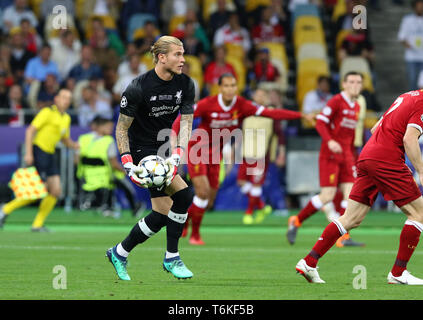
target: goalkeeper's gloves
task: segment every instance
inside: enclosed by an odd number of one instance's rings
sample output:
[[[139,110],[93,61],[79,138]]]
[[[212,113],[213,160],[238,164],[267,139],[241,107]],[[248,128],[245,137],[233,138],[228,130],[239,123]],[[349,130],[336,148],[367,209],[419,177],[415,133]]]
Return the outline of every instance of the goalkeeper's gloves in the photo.
[[[132,157],[129,153],[125,153],[121,155],[121,161],[126,172],[131,181],[138,186],[143,188],[147,188],[147,186],[145,183],[144,179],[138,177],[138,174],[143,172],[143,168],[138,166],[134,165]]]
[[[182,156],[184,151],[183,148],[178,146],[173,151],[172,155],[168,158],[165,160],[165,164],[167,164],[169,168],[166,184],[169,185],[171,184],[178,171],[178,167],[180,164]]]

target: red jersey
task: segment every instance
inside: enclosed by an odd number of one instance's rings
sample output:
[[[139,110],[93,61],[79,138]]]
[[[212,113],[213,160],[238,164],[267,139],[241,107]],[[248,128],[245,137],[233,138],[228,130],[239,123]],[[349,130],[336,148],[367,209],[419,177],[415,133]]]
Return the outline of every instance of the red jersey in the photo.
[[[330,99],[317,117],[316,129],[322,137],[322,141],[320,153],[320,157],[340,160],[344,160],[347,158],[353,157],[355,130],[357,123],[360,107],[358,103],[350,101],[350,100],[343,91]],[[332,139],[341,144],[342,150],[342,154],[334,154],[328,147],[327,142]]]
[[[408,126],[414,127],[423,133],[423,90],[418,90],[405,93],[398,97],[389,109],[382,117],[380,122],[376,130],[364,147],[360,155],[359,160],[370,159],[391,163],[401,163],[405,162],[405,152],[403,142],[403,138]]]
[[[232,136],[233,131],[240,128],[243,120],[247,117],[255,115],[273,118],[275,120],[289,120],[301,118],[301,112],[279,109],[269,109],[258,105],[251,101],[239,96],[235,96],[230,105],[226,106],[223,101],[221,94],[214,96],[205,98],[199,101],[194,107],[194,118],[201,117],[201,122],[198,127],[194,132],[188,144],[189,149],[194,147],[199,150],[203,147],[207,146],[209,155],[221,151],[224,145]],[[175,122],[173,128],[174,132],[179,132],[180,116]],[[207,137],[203,136],[207,132]]]

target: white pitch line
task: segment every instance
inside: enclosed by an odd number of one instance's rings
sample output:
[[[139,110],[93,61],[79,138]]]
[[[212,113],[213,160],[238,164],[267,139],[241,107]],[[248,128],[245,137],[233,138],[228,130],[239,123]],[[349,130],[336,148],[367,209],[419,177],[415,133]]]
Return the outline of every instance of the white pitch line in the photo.
[[[232,252],[236,251],[241,252],[266,253],[270,254],[285,253],[305,253],[305,251],[292,248],[245,248],[231,247],[217,248],[209,247],[205,248],[185,247],[180,250],[183,251],[193,251],[216,252]],[[59,246],[31,246],[9,245],[0,245],[0,249],[27,250],[42,250],[65,251],[89,251],[93,252],[102,251],[106,251],[107,247],[91,247]],[[357,248],[356,250],[337,249],[330,251],[339,254],[364,254],[391,255],[397,254],[397,251],[391,250],[368,250],[364,248]],[[163,251],[165,247],[143,247],[141,251]],[[422,255],[423,251],[417,251],[413,254]]]

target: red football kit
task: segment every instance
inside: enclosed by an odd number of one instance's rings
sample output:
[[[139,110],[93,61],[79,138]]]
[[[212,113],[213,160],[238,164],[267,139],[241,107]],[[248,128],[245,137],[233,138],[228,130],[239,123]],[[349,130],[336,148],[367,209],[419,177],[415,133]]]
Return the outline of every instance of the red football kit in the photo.
[[[383,116],[376,130],[364,147],[359,157],[357,164],[357,178],[350,195],[351,199],[372,207],[379,190],[387,201],[393,200],[398,207],[400,207],[420,197],[421,193],[414,179],[411,171],[405,163],[405,152],[403,142],[404,135],[408,127],[414,127],[423,134],[423,90],[419,90],[406,93],[397,98],[390,108]]]
[[[350,100],[343,91],[328,101],[327,105],[323,108],[321,112],[317,117],[316,129],[322,138],[321,148],[319,158],[319,167],[320,187],[337,186],[341,183],[350,183],[354,182],[355,176],[355,156],[354,145],[355,131],[360,107],[358,103]],[[340,144],[342,148],[342,153],[336,154],[329,149],[328,144],[328,140],[334,140]]]
[[[235,129],[240,129],[243,119],[250,116],[262,116],[272,118],[275,120],[289,120],[301,118],[301,112],[279,109],[269,109],[258,105],[240,96],[235,96],[230,105],[226,106],[223,102],[221,94],[214,96],[205,98],[199,101],[194,107],[194,118],[201,117],[201,122],[198,127],[193,133],[188,145],[188,171],[191,177],[207,175],[211,188],[218,189],[219,183],[219,178],[220,164],[223,146],[230,140]],[[174,132],[179,132],[180,117],[175,122],[173,128]]]

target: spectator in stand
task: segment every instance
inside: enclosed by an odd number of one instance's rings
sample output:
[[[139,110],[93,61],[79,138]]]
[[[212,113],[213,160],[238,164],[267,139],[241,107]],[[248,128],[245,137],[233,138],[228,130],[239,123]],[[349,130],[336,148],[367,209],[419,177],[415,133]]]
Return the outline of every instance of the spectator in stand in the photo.
[[[108,119],[112,119],[112,109],[109,103],[99,98],[98,93],[94,89],[88,86],[83,89],[82,95],[83,99],[82,105],[78,109],[78,122],[81,127],[88,127],[91,122],[96,116],[100,116]]]
[[[157,29],[155,23],[152,21],[146,21],[146,22],[143,28],[144,29],[144,33],[143,37],[135,39],[135,43],[140,54],[142,55],[146,53],[149,53],[151,47],[154,43],[157,37]]]
[[[374,53],[373,46],[366,33],[362,29],[358,30],[354,28],[351,33],[346,36],[338,53],[338,58],[340,62],[345,58],[349,56],[360,56],[364,58],[368,61],[370,66],[372,66],[374,61]]]
[[[277,82],[280,75],[278,70],[272,63],[270,59],[270,53],[268,48],[260,48],[257,53],[256,57],[256,61],[254,65],[254,70],[255,78],[257,83],[264,82]]]
[[[418,89],[423,89],[423,71],[421,71],[419,75],[418,82],[417,87],[418,85]]]
[[[148,71],[146,66],[140,62],[140,58],[138,54],[134,54],[129,57],[129,70],[122,75],[119,75],[119,77],[113,88],[114,100],[119,101],[121,98],[122,94],[133,79],[145,72]]]
[[[267,6],[262,9],[260,22],[253,27],[251,34],[253,41],[254,45],[257,45],[263,42],[284,43],[285,41],[285,32],[283,26],[278,22],[272,22],[272,14],[273,14],[271,6]]]
[[[93,49],[93,53],[95,57],[97,63],[103,68],[112,68],[117,69],[120,60],[120,56],[123,56],[125,50],[124,46],[119,38],[116,33],[108,33],[104,26],[103,22],[101,18],[96,18],[92,20],[92,34],[89,43]]]
[[[398,38],[405,48],[405,59],[407,71],[409,90],[413,90],[417,89],[417,82],[419,73],[423,70],[423,0],[415,0],[412,2],[414,13],[406,15],[402,20],[399,31]]]
[[[120,64],[117,71],[117,75],[118,77],[122,77],[126,75],[126,74],[130,72],[130,61],[132,56],[137,55],[139,58],[139,52],[135,44],[136,43],[131,42],[127,44],[125,57],[123,61]],[[139,69],[138,73],[141,74],[145,72],[146,69],[147,71],[147,66],[144,64],[140,62],[138,67]]]
[[[87,80],[93,77],[100,78],[102,77],[102,71],[99,65],[94,62],[93,49],[88,45],[84,45],[81,50],[81,59],[80,63],[76,65],[70,70],[67,81],[71,83],[70,87],[72,87],[78,82],[83,80]],[[70,84],[68,82],[67,86]]]
[[[24,126],[26,118],[24,114],[23,109],[29,109],[29,106],[26,101],[23,95],[22,88],[16,84],[11,86],[8,92],[6,100],[3,103],[2,108],[9,110],[10,114],[9,115],[1,116],[2,121],[1,119],[0,123],[6,123],[10,126]],[[0,83],[1,81],[1,75],[0,77]]]
[[[120,13],[120,18],[121,30],[126,33],[128,24],[130,20],[131,16],[137,13],[142,13],[148,15],[154,16],[154,21],[159,21],[161,13],[161,2],[163,1],[157,0],[127,0],[123,5],[123,7]]]
[[[195,35],[195,26],[194,22],[188,21],[185,23],[184,34],[182,40],[185,52],[185,55],[190,55],[195,56],[199,58],[203,67],[207,62],[207,56],[203,44]]]
[[[66,79],[71,69],[80,62],[81,56],[80,54],[81,50],[81,43],[79,39],[75,39],[75,37],[72,31],[68,29],[62,29],[58,38],[50,38],[50,44],[52,48],[52,55],[51,59],[56,63],[59,69],[59,74],[61,79]]]
[[[0,108],[6,108],[7,106],[8,93],[9,87],[6,82],[7,82],[7,74],[5,71],[1,70],[0,71]],[[4,120],[4,116],[3,118],[0,114],[0,119]],[[5,123],[8,121],[0,121],[0,123]]]
[[[225,44],[230,43],[242,46],[245,52],[249,52],[251,48],[251,42],[249,34],[247,30],[240,25],[239,20],[238,13],[234,12],[230,14],[228,23],[223,26],[217,30],[214,36],[214,41],[213,39],[214,46],[220,46]]]
[[[31,23],[28,18],[23,18],[20,23],[20,29],[22,33],[22,37],[23,36],[26,49],[35,55],[37,54],[38,50],[42,45],[42,39],[38,34],[36,30],[31,24]]]
[[[216,11],[210,15],[209,20],[207,25],[208,27],[208,33],[211,40],[214,36],[217,30],[222,27],[228,23],[231,12],[227,9],[226,0],[217,0],[217,11]]]
[[[48,74],[45,80],[46,81],[41,82],[40,88],[37,97],[37,109],[40,110],[44,107],[46,107],[50,106],[54,104],[54,98],[57,94],[59,90],[60,86],[55,75],[53,74]]]
[[[22,19],[26,18],[31,22],[31,26],[35,28],[38,24],[38,21],[35,15],[28,6],[28,0],[15,0],[13,4],[7,7],[3,12],[3,22],[2,26],[4,33],[8,33],[11,28],[19,26]]]
[[[19,83],[23,83],[24,79],[24,72],[27,64],[29,60],[36,56],[26,48],[23,36],[20,28],[16,27],[11,29],[9,36],[10,50],[11,48],[10,61],[9,59],[11,71],[15,79],[15,82]]]
[[[195,102],[199,101],[200,97],[200,89],[198,81],[195,78],[191,77],[191,73],[190,75],[191,69],[191,65],[186,61],[183,66],[182,70],[182,74],[183,73],[190,77],[194,84],[195,94],[194,102],[195,100]]]
[[[236,76],[236,73],[232,65],[226,62],[225,63],[226,50],[224,46],[217,46],[214,51],[214,61],[212,61],[206,66],[204,76],[205,89],[209,92],[211,91],[212,87],[218,85],[218,80],[221,75],[226,73],[230,73]]]
[[[10,63],[11,55],[11,51],[10,47],[6,44],[2,44],[1,46],[0,44],[0,73],[1,71],[4,75],[5,79],[5,85],[9,87],[13,84],[14,84],[15,81],[13,77],[12,69]]]
[[[39,55],[29,60],[26,66],[24,74],[25,82],[28,86],[33,80],[44,81],[46,78],[47,74],[54,74],[59,79],[59,73],[57,64],[51,60],[51,47],[48,43],[44,43],[39,51]]]
[[[327,102],[333,97],[330,91],[331,86],[331,82],[329,76],[319,76],[317,83],[317,89],[310,91],[306,94],[303,102],[302,111],[303,113],[308,114],[316,115],[320,113],[322,109],[326,106]]]

